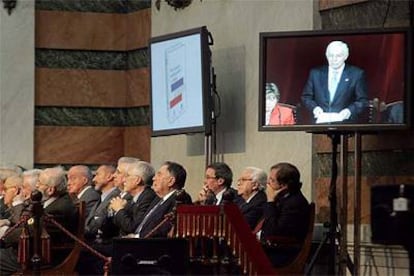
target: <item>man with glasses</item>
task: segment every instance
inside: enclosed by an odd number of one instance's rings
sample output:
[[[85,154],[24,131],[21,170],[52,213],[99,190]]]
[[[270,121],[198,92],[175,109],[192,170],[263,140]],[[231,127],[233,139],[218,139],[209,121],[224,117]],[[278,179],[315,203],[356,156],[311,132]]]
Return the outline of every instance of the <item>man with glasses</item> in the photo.
[[[51,216],[59,223],[68,230],[74,233],[76,225],[77,210],[67,191],[66,173],[63,167],[56,167],[44,169],[40,174],[36,188],[42,193],[42,203],[44,211],[47,215]],[[22,229],[23,228],[15,228],[12,232],[6,239],[7,248],[0,248],[0,275],[9,275],[21,269],[20,265],[17,260],[17,246]],[[46,224],[46,230],[50,237],[51,245],[60,244],[64,241],[72,239],[51,224]],[[52,265],[55,265],[61,262],[67,256],[67,252],[52,251]]]
[[[125,178],[127,174],[128,169],[130,165],[140,161],[140,159],[133,157],[123,156],[125,157],[120,157],[117,163],[117,167],[115,172],[114,175],[114,183],[116,187],[120,190],[120,197],[128,201],[132,199],[132,196],[124,190]]]
[[[263,207],[267,200],[266,193],[264,192],[266,188],[267,179],[267,175],[265,171],[261,169],[254,167],[246,167],[242,172],[237,182],[237,187],[238,195],[244,199],[244,203],[241,204],[240,209],[251,229],[254,229],[263,215]]]
[[[199,193],[197,203],[204,205],[220,205],[226,201],[230,201],[235,203],[239,205],[243,202],[242,198],[237,195],[237,191],[231,187],[233,179],[233,175],[232,171],[229,166],[225,163],[221,162],[217,162],[209,165],[206,170],[205,175],[203,188]]]
[[[151,203],[157,197],[151,186],[155,171],[151,164],[143,161],[139,161],[130,165],[125,179],[124,190],[129,193],[132,199],[128,204],[126,200],[119,197],[115,198],[111,201],[110,207],[115,213],[113,220],[114,224],[120,229],[122,235],[126,235],[134,232],[135,230],[141,222]]]

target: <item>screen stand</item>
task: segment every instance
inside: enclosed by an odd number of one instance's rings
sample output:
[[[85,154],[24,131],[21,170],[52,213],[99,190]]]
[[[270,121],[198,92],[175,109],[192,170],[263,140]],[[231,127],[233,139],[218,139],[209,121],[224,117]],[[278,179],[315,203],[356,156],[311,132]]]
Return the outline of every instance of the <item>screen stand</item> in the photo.
[[[213,67],[211,65],[210,70],[211,77],[210,92],[210,100],[209,98],[210,106],[210,116],[209,121],[210,120],[211,127],[210,131],[205,133],[205,167],[206,167],[216,161],[216,120],[220,111],[219,109],[217,115],[216,113],[215,97],[217,97],[218,103],[218,108],[222,107],[220,103],[220,98],[216,90],[216,75]],[[210,39],[212,40],[212,36]]]
[[[347,232],[348,210],[347,206],[348,200],[348,139],[351,133],[343,133],[333,132],[327,134],[332,142],[332,167],[331,178],[328,197],[330,206],[330,221],[326,224],[330,227],[324,234],[324,238],[322,239],[310,261],[305,272],[306,275],[310,275],[313,267],[322,247],[326,244],[329,248],[328,271],[328,275],[346,275],[346,267],[352,275],[359,275],[360,257],[360,240],[361,196],[361,134],[355,131],[354,158],[355,188],[354,199],[354,257],[352,262],[347,250]],[[337,148],[340,143],[341,146],[340,165],[341,175],[341,196],[338,209],[337,187],[338,168],[337,159]],[[340,223],[338,223],[338,211],[339,209],[339,217]]]

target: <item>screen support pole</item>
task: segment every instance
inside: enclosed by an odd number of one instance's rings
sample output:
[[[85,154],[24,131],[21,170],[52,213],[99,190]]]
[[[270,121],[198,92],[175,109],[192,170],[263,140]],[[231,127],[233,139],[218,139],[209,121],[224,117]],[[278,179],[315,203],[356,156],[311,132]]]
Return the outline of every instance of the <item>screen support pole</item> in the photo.
[[[354,275],[359,275],[360,259],[360,255],[361,231],[360,226],[361,228],[361,167],[362,161],[361,163],[362,158],[361,149],[361,135],[359,132],[355,132],[354,145],[354,177],[355,181],[354,188]]]
[[[341,134],[341,153],[340,157],[341,183],[341,202],[339,207],[340,221],[339,228],[335,231],[335,235],[337,235],[339,247],[338,274],[341,275],[346,275],[346,267],[352,275],[359,275],[360,265],[361,229],[361,134],[357,130],[354,134],[354,193],[354,205],[353,222],[354,226],[353,239],[353,262],[348,254],[347,245],[348,207],[348,162],[349,158],[348,153],[348,139],[350,135],[345,133]],[[334,216],[335,211],[331,210],[331,215]],[[333,196],[334,191],[331,190]],[[336,162],[334,159],[332,162]]]

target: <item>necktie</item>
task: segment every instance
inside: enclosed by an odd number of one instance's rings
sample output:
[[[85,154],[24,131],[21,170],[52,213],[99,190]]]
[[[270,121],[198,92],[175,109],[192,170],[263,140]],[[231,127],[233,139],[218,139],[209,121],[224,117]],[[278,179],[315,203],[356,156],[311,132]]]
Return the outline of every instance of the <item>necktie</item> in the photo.
[[[331,103],[333,99],[337,88],[339,79],[339,75],[337,71],[332,71],[332,72],[329,84],[330,100]]]
[[[165,200],[161,199],[146,215],[142,221],[137,228],[135,232],[135,234],[139,234],[145,224],[153,213],[164,201]]]

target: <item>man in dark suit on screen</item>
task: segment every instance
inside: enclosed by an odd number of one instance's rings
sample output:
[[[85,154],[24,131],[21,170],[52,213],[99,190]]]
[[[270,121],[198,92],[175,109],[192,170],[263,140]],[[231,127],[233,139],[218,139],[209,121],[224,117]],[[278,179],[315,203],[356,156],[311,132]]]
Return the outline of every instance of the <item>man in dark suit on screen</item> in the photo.
[[[365,78],[365,72],[359,68],[345,63],[349,55],[349,50],[347,44],[341,41],[333,41],[326,47],[326,57],[329,64],[311,70],[309,76],[302,94],[302,101],[304,105],[313,114],[316,124],[338,122],[351,123],[357,121],[359,116],[366,108],[368,104],[367,91],[367,86]]]

